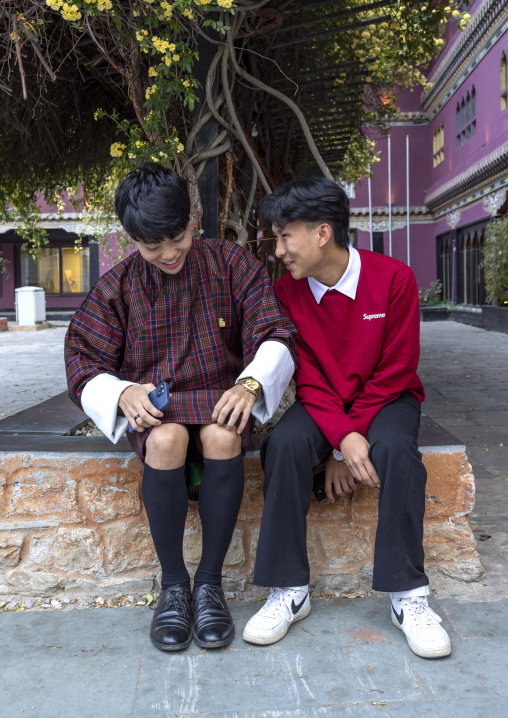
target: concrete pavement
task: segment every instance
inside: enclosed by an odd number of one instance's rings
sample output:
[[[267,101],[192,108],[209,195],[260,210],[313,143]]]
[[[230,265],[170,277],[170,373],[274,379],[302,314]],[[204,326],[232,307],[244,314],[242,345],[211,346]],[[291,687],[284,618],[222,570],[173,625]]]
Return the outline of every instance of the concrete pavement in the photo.
[[[152,718],[156,716],[212,716],[216,718],[285,718],[319,716],[355,716],[467,718],[481,714],[496,718],[508,716],[508,648],[508,592],[506,554],[508,550],[508,420],[508,336],[448,322],[422,325],[422,354],[420,373],[427,389],[426,413],[466,443],[477,481],[477,502],[472,520],[486,574],[484,581],[464,587],[460,595],[451,595],[444,584],[430,600],[452,638],[453,653],[449,658],[431,661],[416,657],[408,648],[403,634],[391,624],[386,597],[313,599],[311,616],[292,627],[286,639],[274,646],[259,648],[242,642],[241,629],[260,603],[232,603],[238,634],[230,648],[206,652],[192,645],[185,653],[170,655],[155,650],[148,639],[151,610],[139,607],[0,612],[0,718],[30,714],[44,718]],[[60,330],[48,330],[46,342],[28,358],[22,341],[0,334],[0,359],[3,369],[17,375],[22,360],[34,383],[55,394],[64,389]],[[32,395],[7,398],[8,387],[1,383],[0,406],[26,408],[15,401],[35,403]]]

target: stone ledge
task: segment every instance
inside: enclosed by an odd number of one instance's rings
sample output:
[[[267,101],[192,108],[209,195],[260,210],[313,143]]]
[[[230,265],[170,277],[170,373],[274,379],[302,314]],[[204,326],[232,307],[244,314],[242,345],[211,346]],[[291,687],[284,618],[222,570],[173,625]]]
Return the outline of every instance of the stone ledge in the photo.
[[[122,593],[157,589],[158,567],[141,501],[141,465],[134,455],[16,453],[0,454],[0,500],[4,518],[0,525],[0,595],[8,599],[39,594],[50,596]],[[476,581],[483,575],[468,517],[474,505],[474,479],[463,446],[430,447],[421,453],[429,474],[424,538],[427,570],[462,582]],[[377,509],[376,492],[360,484],[352,496],[341,498],[333,504],[312,502],[308,520],[308,545],[312,571],[312,583],[327,591],[370,588]],[[226,589],[245,599],[259,596],[262,591],[251,583],[262,509],[262,475],[259,457],[253,452],[245,458],[246,488],[234,537],[226,558],[224,570]],[[185,536],[185,553],[190,573],[195,570],[201,551],[201,536],[197,504],[190,502]],[[50,475],[52,479],[49,492],[43,478]]]
[[[159,569],[141,499],[141,465],[124,438],[114,447],[106,438],[65,436],[66,431],[83,421],[85,416],[63,395],[0,422],[0,597],[9,601],[36,595],[47,597],[112,595],[150,591],[158,588]],[[483,574],[468,516],[474,505],[474,479],[463,444],[428,418],[423,416],[419,444],[428,473],[425,532],[426,568],[430,575],[439,574],[460,584],[481,579]],[[312,574],[311,581],[318,591],[370,590],[374,541],[377,518],[377,492],[359,484],[351,496],[339,498],[334,504],[312,502],[308,518],[308,545]],[[245,459],[246,487],[237,524],[224,568],[226,590],[245,600],[259,597],[265,590],[252,585],[252,576],[263,503],[261,469],[258,449],[262,437],[257,436]],[[197,504],[190,502],[184,542],[187,564],[191,574],[195,571],[201,552],[201,535]],[[53,435],[48,431],[53,420]]]

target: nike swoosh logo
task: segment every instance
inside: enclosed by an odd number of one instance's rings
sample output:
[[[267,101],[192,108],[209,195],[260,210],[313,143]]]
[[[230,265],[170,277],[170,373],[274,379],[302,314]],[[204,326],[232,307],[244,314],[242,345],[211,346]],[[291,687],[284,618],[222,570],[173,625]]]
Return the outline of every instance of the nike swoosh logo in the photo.
[[[392,605],[392,609],[400,625],[402,625],[404,618],[404,613],[402,608],[400,614],[398,614]]]
[[[293,615],[296,615],[299,611],[303,605],[306,599],[308,594],[307,593],[305,597],[304,598],[300,603],[296,605],[293,598],[291,608]]]

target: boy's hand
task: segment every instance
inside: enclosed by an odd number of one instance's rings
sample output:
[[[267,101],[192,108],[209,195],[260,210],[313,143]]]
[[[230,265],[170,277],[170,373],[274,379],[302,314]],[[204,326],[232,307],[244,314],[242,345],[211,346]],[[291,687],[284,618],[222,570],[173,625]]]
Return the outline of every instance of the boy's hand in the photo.
[[[379,489],[380,481],[375,468],[369,458],[368,453],[370,446],[367,440],[360,434],[356,432],[351,432],[344,437],[340,443],[340,449],[344,458],[348,468],[354,478],[373,488]]]
[[[147,428],[160,425],[161,421],[156,417],[162,417],[163,413],[155,407],[148,398],[148,394],[156,387],[151,383],[146,384],[137,384],[127,387],[120,396],[118,404],[133,429],[139,432],[143,431]]]
[[[327,498],[334,503],[333,489],[337,496],[343,495],[351,492],[356,485],[354,479],[345,462],[337,461],[332,454],[326,463],[325,470],[325,490]]]
[[[225,425],[228,430],[232,431],[236,429],[237,434],[241,434],[247,423],[256,400],[255,396],[244,388],[240,383],[233,387],[224,393],[219,401],[215,406],[212,415],[212,420],[217,422],[220,425]],[[241,414],[242,418],[238,428],[234,427]]]

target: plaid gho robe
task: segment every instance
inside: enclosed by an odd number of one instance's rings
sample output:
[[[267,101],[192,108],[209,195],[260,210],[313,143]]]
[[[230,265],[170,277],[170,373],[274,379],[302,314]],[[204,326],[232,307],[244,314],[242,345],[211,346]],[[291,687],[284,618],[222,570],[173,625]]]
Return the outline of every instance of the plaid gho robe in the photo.
[[[226,389],[232,387],[245,366],[251,362],[261,343],[269,339],[279,341],[287,346],[295,363],[295,329],[277,303],[266,268],[252,255],[234,243],[225,240],[195,239],[180,272],[165,279],[158,268],[143,259],[138,251],[132,254],[100,278],[72,319],[66,338],[65,357],[70,399],[81,408],[80,397],[86,383],[103,372],[131,382],[157,384],[163,380],[168,382],[172,400],[161,421],[188,424],[209,424],[214,407]],[[127,433],[127,439],[142,460],[147,431]],[[253,424],[252,416],[243,436],[242,446],[246,450]]]

